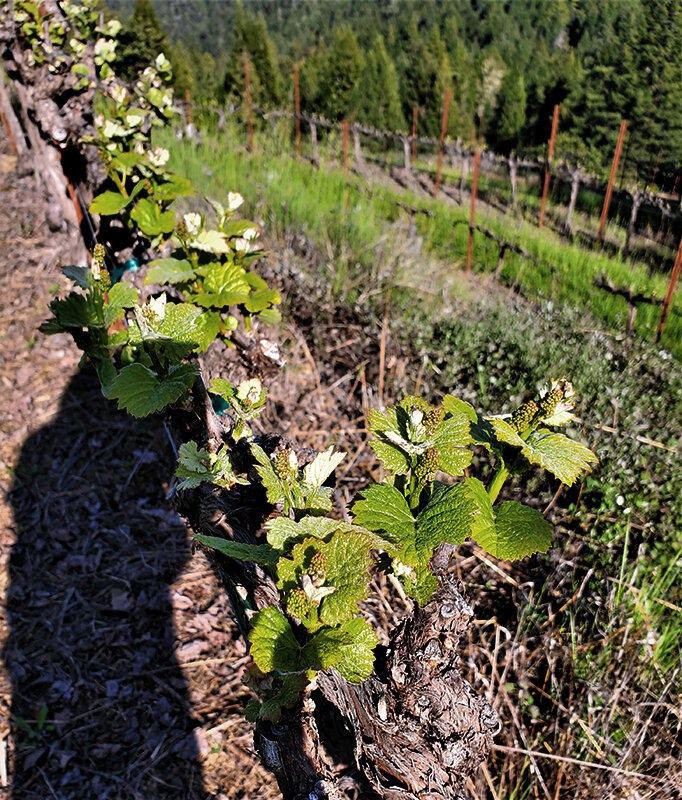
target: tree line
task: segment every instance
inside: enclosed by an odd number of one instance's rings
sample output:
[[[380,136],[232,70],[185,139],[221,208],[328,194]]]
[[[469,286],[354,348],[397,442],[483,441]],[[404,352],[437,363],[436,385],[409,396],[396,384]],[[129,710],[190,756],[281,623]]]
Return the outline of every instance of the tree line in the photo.
[[[130,15],[126,24],[127,45],[121,48],[119,70],[133,74],[163,48],[169,51],[175,70],[176,89],[188,89],[197,101],[241,102],[244,92],[243,57],[249,60],[252,100],[267,109],[292,103],[292,67],[299,64],[302,110],[337,120],[353,115],[358,122],[387,130],[411,130],[413,109],[417,107],[419,134],[438,136],[445,90],[450,88],[452,99],[447,135],[469,141],[482,121],[482,133],[488,146],[502,153],[540,151],[547,141],[554,104],[562,107],[558,148],[575,154],[588,170],[599,170],[609,163],[622,117],[630,122],[625,158],[642,169],[657,162],[659,170],[678,170],[682,157],[682,0],[427,0],[417,3],[394,0],[251,0],[243,5],[241,0],[133,0],[109,0],[111,8]]]

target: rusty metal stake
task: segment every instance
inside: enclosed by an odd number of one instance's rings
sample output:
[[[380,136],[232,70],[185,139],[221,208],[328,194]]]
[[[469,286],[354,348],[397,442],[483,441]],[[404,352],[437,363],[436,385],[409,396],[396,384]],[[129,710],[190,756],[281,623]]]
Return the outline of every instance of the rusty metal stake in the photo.
[[[444,106],[439,147],[437,167],[434,191],[434,197],[438,195],[440,186],[443,152],[443,146],[447,128],[451,93],[450,88],[447,88],[445,95]]]
[[[301,158],[301,131],[300,108],[299,76],[299,70],[298,65],[294,65],[294,90],[295,112],[296,147],[297,158]]]
[[[622,120],[620,128],[610,174],[608,184],[601,215],[599,230],[597,236],[598,241],[602,241],[606,224],[614,182],[617,171],[627,124],[627,120]]]
[[[250,81],[249,72],[249,65],[246,53],[244,53],[243,58],[245,89],[245,101],[247,112],[248,144],[248,149],[250,153],[254,153],[254,141],[252,117]]]
[[[345,170],[349,169],[348,168],[348,159],[349,137],[349,120],[344,118],[342,126],[342,149],[343,165]]]
[[[655,337],[655,343],[658,343],[664,331],[666,321],[672,301],[673,295],[682,267],[682,237],[681,239],[671,276],[665,299],[663,304],[662,311],[657,331]]]
[[[539,222],[539,227],[542,228],[544,222],[545,210],[549,184],[551,163],[553,158],[556,135],[558,126],[559,112],[560,107],[557,103],[554,108],[551,132],[543,186]]]

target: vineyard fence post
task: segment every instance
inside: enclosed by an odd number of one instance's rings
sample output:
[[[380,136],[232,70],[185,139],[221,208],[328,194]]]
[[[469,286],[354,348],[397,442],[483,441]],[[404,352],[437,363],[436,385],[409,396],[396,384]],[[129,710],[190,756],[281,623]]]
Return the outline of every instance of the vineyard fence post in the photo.
[[[581,177],[581,173],[580,169],[575,169],[572,174],[571,192],[565,223],[565,229],[568,234],[573,234],[573,218],[578,195]]]
[[[597,241],[602,241],[606,224],[614,183],[617,171],[625,133],[627,126],[627,121],[622,119],[617,142],[610,173],[605,197],[600,220],[599,230],[597,236]]]
[[[299,72],[298,65],[294,65],[294,90],[295,112],[296,153],[299,160],[301,156],[301,131],[300,108]]]
[[[639,187],[636,187],[632,195],[632,207],[627,230],[625,244],[623,250],[623,257],[626,258],[630,252],[632,238],[635,233],[636,220],[638,215],[638,212],[644,198],[644,194]]]
[[[508,159],[508,163],[511,187],[511,209],[515,214],[518,210],[518,197],[517,174],[517,167],[514,150],[512,150]]]
[[[352,129],[353,140],[354,146],[354,157],[357,165],[360,169],[363,163],[363,159],[361,149],[360,131],[355,124]]]
[[[310,121],[309,124],[310,125],[311,137],[312,159],[315,164],[319,166],[320,162],[318,149],[317,126],[314,122]]]
[[[676,258],[671,275],[666,295],[664,300],[660,319],[655,338],[655,343],[659,342],[664,331],[666,322],[673,296],[682,266],[682,238],[681,238]]]
[[[559,116],[559,105],[554,105],[554,110],[550,137],[543,186],[539,222],[539,228],[543,227],[550,175],[551,164],[553,156]]]
[[[410,140],[405,136],[401,138],[403,146],[404,161],[404,165],[405,171],[409,173],[411,169],[410,152]]]

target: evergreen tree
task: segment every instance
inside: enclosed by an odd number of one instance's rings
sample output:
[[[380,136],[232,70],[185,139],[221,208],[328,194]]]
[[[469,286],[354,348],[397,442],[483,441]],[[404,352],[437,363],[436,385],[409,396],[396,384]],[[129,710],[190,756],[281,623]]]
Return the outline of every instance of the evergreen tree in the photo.
[[[320,88],[321,112],[331,120],[340,120],[349,116],[353,110],[354,93],[364,67],[364,60],[355,35],[349,26],[342,26],[336,32],[326,60],[322,66],[319,84]]]
[[[280,77],[276,51],[268,35],[265,20],[262,15],[255,16],[245,11],[240,1],[235,8],[234,40],[224,80],[224,95],[241,103],[244,96],[244,56],[249,62],[249,74],[252,101],[257,104],[272,107],[277,106],[281,101]]]
[[[405,127],[401,111],[398,78],[395,66],[387,50],[382,36],[377,34],[372,48],[366,55],[364,68],[356,90],[354,102],[358,120],[376,128],[394,131]]]
[[[169,44],[166,35],[161,28],[155,13],[151,0],[136,0],[132,16],[125,24],[120,32],[114,67],[117,74],[125,80],[132,81],[147,67],[153,64],[159,53],[168,52]]]
[[[526,94],[523,76],[517,72],[508,71],[503,79],[499,92],[495,118],[488,127],[490,131],[489,139],[494,148],[505,155],[518,147],[520,136],[524,126],[526,117]]]

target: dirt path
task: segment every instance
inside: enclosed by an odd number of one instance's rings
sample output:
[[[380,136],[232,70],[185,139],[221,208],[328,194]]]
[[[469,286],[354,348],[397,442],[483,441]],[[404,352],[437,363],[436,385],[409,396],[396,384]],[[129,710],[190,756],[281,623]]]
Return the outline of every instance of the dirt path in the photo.
[[[0,412],[0,800],[105,800],[189,800],[276,797],[276,788],[253,754],[250,727],[241,717],[244,693],[239,679],[246,652],[232,625],[224,597],[204,557],[192,554],[186,527],[164,502],[174,461],[164,430],[158,422],[136,423],[102,399],[91,372],[77,373],[78,353],[68,336],[43,337],[37,330],[52,295],[66,284],[58,268],[66,238],[44,226],[45,205],[30,176],[20,177],[4,139],[0,139],[0,370],[3,401]]]

